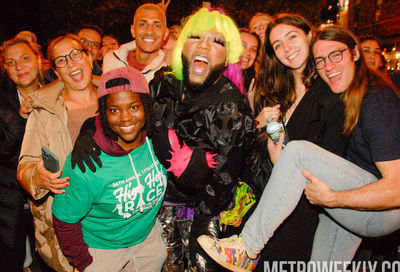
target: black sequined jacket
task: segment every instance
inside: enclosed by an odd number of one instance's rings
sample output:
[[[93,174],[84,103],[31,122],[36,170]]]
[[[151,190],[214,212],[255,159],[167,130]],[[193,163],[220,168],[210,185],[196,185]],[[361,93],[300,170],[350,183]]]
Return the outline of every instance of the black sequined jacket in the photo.
[[[166,127],[170,129],[174,129],[181,143],[185,143],[194,151],[186,169],[180,177],[176,178],[173,174],[169,173],[169,182],[167,190],[166,200],[173,202],[184,202],[195,208],[196,212],[205,215],[216,215],[223,210],[233,207],[233,196],[238,180],[239,174],[244,164],[246,155],[251,151],[255,129],[249,108],[245,102],[245,98],[230,80],[222,76],[219,81],[206,89],[199,91],[193,91],[185,88],[184,83],[176,79],[165,67],[158,72],[150,83],[150,92],[153,98],[157,125]],[[154,144],[164,149],[157,153],[158,158],[165,163],[165,168],[170,168],[167,160],[172,156],[167,149],[170,148],[167,137],[153,137]],[[215,168],[209,168],[205,159],[205,152],[218,155],[213,158],[218,163]]]

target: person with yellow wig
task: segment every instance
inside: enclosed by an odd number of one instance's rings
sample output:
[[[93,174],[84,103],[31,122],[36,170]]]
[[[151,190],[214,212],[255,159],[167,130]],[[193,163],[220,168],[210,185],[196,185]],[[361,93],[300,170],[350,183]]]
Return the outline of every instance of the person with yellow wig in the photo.
[[[182,235],[189,238],[189,266],[196,266],[199,271],[222,271],[203,251],[196,242],[197,235],[206,233],[219,237],[217,214],[234,206],[233,197],[238,181],[238,176],[252,142],[254,130],[253,121],[243,93],[243,83],[239,59],[243,50],[238,28],[232,19],[224,14],[222,10],[202,8],[186,19],[177,39],[175,48],[172,54],[172,68],[161,70],[150,83],[150,91],[155,99],[154,107],[157,121],[169,129],[170,135],[165,152],[156,156],[168,159],[169,182],[166,199],[160,216],[163,222],[179,222],[173,227],[164,224],[164,233],[174,233],[173,228],[183,227],[180,223],[193,221],[190,232]],[[168,236],[167,246],[175,245],[175,252],[179,251],[181,247],[176,247],[177,237]],[[172,260],[168,258],[170,271],[178,271],[171,264]],[[182,216],[182,209],[189,208],[189,212]],[[170,148],[173,150],[171,158]]]

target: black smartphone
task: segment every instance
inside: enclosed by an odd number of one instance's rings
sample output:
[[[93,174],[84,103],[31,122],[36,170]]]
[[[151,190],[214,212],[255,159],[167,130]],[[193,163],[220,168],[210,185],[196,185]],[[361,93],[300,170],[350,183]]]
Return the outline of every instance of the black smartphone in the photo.
[[[59,171],[60,167],[59,166],[59,161],[56,155],[53,154],[48,148],[44,147],[42,147],[41,150],[43,162],[45,169],[53,173]]]

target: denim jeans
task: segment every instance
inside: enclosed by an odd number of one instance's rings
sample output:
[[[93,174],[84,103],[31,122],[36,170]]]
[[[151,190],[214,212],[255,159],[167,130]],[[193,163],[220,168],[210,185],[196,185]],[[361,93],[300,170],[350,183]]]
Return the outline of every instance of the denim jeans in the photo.
[[[241,236],[244,244],[249,251],[256,254],[260,252],[279,226],[291,213],[295,208],[304,190],[307,180],[301,173],[302,169],[308,169],[311,173],[324,181],[331,189],[339,191],[361,187],[377,180],[375,176],[352,163],[307,141],[292,141],[287,145],[274,166],[273,171],[256,209],[242,230]],[[400,228],[400,210],[380,211],[362,211],[339,208],[324,208],[331,218],[323,217],[319,224],[314,240],[312,260],[338,260],[342,261],[351,260],[361,240],[358,236],[376,237],[388,234]],[[301,239],[301,232],[298,237]]]

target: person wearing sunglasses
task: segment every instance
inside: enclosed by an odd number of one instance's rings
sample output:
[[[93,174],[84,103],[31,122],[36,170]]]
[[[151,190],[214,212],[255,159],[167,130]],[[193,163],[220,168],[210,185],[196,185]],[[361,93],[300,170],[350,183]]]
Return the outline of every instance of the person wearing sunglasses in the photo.
[[[83,121],[90,117],[94,116],[98,108],[97,95],[97,88],[92,82],[96,82],[96,78],[92,78],[92,63],[91,56],[84,50],[78,37],[72,34],[67,34],[56,38],[49,43],[47,55],[52,64],[53,69],[59,79],[43,87],[36,92],[30,95],[32,100],[32,111],[29,115],[22,145],[17,174],[19,182],[26,191],[31,195],[32,199],[29,204],[34,218],[36,243],[36,247],[43,260],[53,269],[57,271],[73,271],[68,261],[61,252],[53,227],[51,210],[54,194],[64,193],[63,189],[69,185],[69,177],[60,178],[61,170],[53,173],[44,168],[41,152],[41,148],[45,146],[58,157],[61,168],[66,157],[71,151]]]

